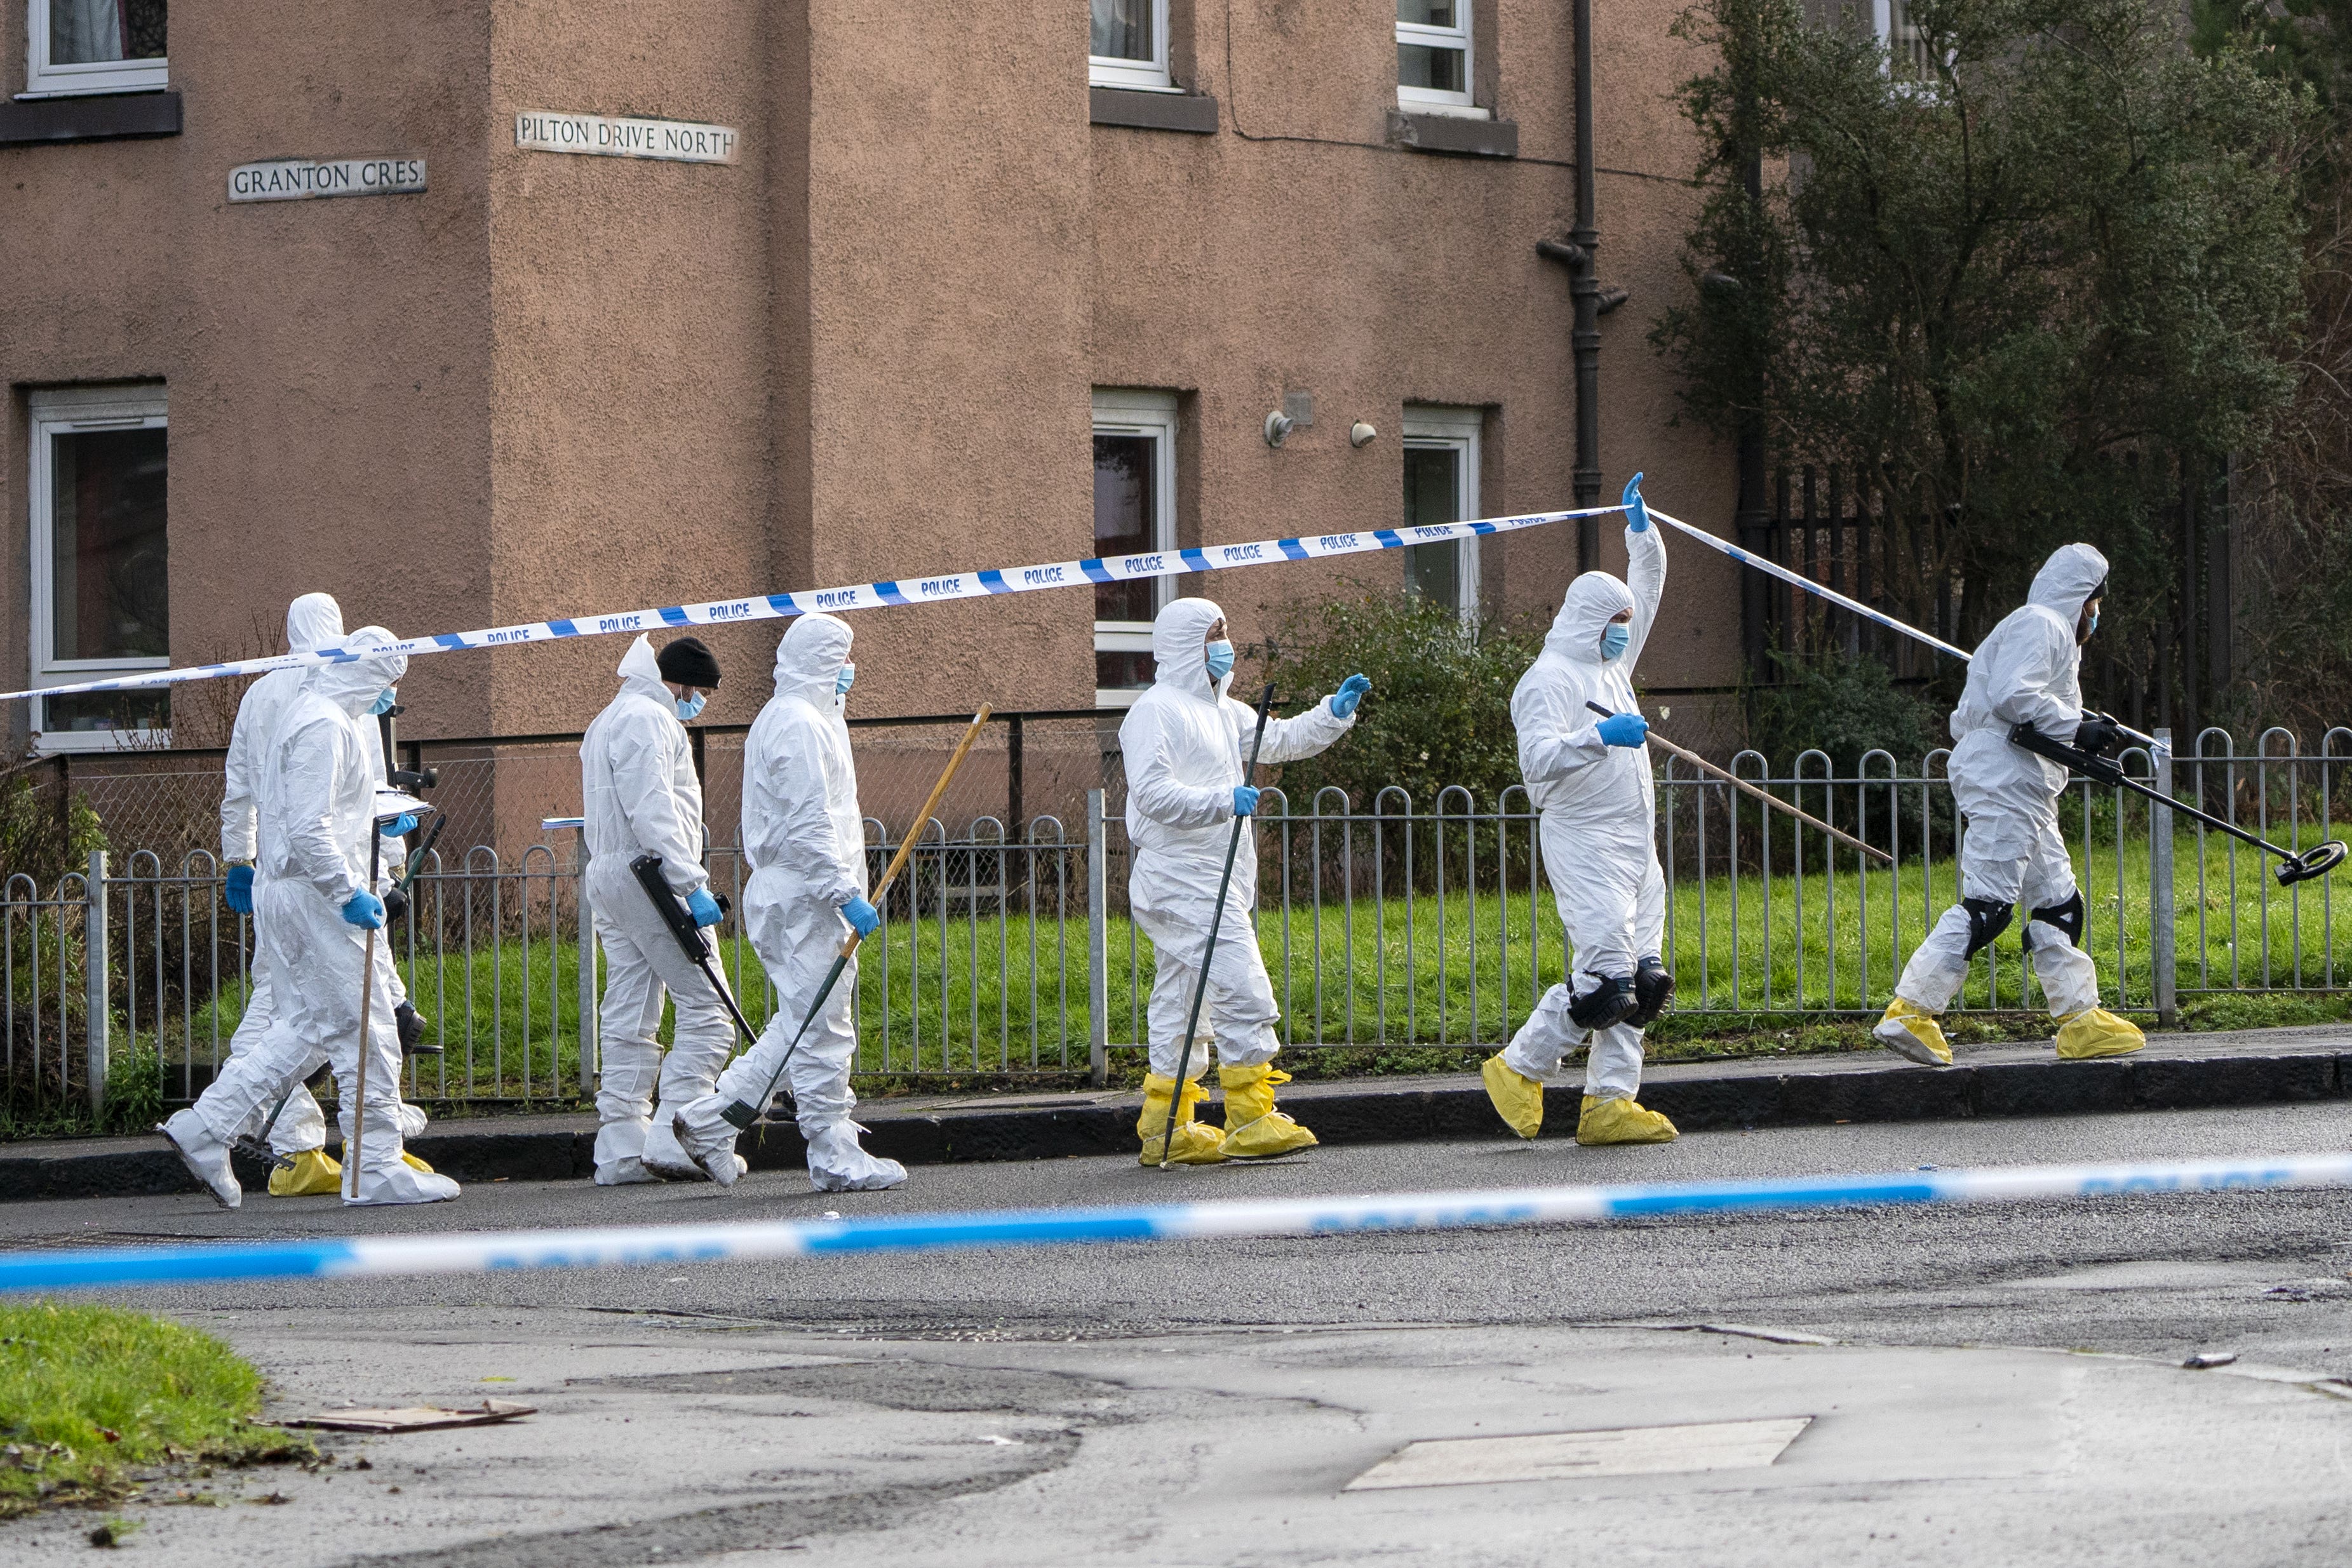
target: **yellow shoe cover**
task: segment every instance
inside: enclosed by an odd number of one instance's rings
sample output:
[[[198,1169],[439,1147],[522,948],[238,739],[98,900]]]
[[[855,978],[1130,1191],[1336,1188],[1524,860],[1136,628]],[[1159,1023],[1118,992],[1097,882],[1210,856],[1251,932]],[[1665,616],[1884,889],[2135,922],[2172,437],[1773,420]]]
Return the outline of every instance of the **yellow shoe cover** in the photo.
[[[1892,1000],[1879,1023],[1873,1029],[1874,1039],[1897,1054],[1921,1065],[1951,1066],[1952,1053],[1933,1014],[1899,996]]]
[[[1195,1107],[1205,1096],[1205,1091],[1196,1080],[1186,1082],[1170,1145],[1167,1164],[1199,1165],[1220,1163],[1225,1158],[1223,1132],[1194,1121]],[[1174,1080],[1167,1076],[1149,1073],[1145,1081],[1145,1097],[1136,1129],[1142,1146],[1139,1163],[1149,1167],[1160,1166],[1161,1135],[1167,1122]]]
[[[1582,1101],[1576,1137],[1580,1145],[1673,1143],[1678,1135],[1676,1128],[1664,1114],[1647,1110],[1631,1099],[1618,1098],[1598,1100],[1587,1094]]]
[[[340,1192],[341,1169],[338,1161],[325,1154],[322,1148],[299,1151],[292,1156],[294,1164],[291,1169],[281,1166],[273,1168],[268,1184],[270,1196],[312,1196]]]
[[[2146,1043],[2142,1031],[2133,1023],[2103,1009],[2095,1008],[2063,1018],[2055,1040],[2057,1056],[2066,1060],[2085,1060],[2129,1054],[2140,1051]]]
[[[1231,1158],[1266,1158],[1317,1145],[1318,1140],[1314,1134],[1275,1108],[1275,1087],[1291,1081],[1289,1075],[1264,1063],[1244,1067],[1220,1067],[1219,1075],[1224,1092],[1225,1126],[1223,1153]]]
[[[1539,1134],[1543,1113],[1543,1083],[1525,1076],[1507,1065],[1499,1052],[1486,1061],[1481,1071],[1490,1101],[1505,1123],[1523,1139],[1532,1140]]]
[[[404,1162],[409,1168],[424,1174],[433,1174],[433,1167],[414,1154],[404,1151],[402,1157]]]

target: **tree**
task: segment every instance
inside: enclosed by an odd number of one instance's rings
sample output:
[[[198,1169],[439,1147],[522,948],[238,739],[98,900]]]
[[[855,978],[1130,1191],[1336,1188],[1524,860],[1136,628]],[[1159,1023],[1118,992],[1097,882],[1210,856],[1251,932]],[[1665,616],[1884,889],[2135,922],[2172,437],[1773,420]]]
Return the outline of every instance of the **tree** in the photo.
[[[1682,89],[1681,105],[1706,150],[1697,172],[1704,201],[1683,258],[1695,295],[1657,320],[1652,342],[1682,364],[1687,412],[1726,435],[1756,420],[1783,459],[1840,463],[1868,476],[1905,534],[1896,546],[1922,570],[1888,586],[1899,610],[1924,621],[1940,581],[1954,594],[1958,635],[1971,643],[2019,601],[2032,570],[2056,542],[2088,538],[2116,563],[2103,629],[2128,646],[2162,617],[2171,574],[2168,508],[2260,442],[2292,394],[2303,301],[2294,164],[2311,92],[2258,70],[2241,47],[2192,52],[2180,12],[2154,0],[1909,0],[1916,45],[1895,55],[1857,26],[1808,25],[1805,0],[1700,0],[1676,26],[1717,62]]]

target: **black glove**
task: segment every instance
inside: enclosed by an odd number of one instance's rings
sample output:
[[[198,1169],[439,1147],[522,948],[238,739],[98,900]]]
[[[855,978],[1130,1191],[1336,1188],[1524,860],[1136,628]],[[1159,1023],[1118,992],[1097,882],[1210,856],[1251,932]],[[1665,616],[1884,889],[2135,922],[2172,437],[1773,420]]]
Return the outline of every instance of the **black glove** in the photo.
[[[406,916],[410,907],[410,902],[407,893],[396,885],[383,894],[387,925],[402,922]]]
[[[2084,716],[2078,727],[2073,741],[2074,748],[2093,757],[2101,757],[2116,747],[2122,738],[2122,730],[2118,722],[2105,714],[2092,713]]]

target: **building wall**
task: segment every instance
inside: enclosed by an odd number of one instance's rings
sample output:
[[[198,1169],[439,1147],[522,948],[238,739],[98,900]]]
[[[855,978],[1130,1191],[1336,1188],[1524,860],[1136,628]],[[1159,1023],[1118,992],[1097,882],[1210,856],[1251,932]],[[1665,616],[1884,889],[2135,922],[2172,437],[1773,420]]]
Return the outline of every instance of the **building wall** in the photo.
[[[510,0],[334,12],[329,48],[315,8],[260,1],[174,12],[171,54],[187,129],[159,140],[0,148],[0,377],[13,395],[0,456],[11,587],[0,604],[0,673],[26,671],[25,392],[36,385],[157,376],[170,384],[173,660],[242,653],[269,638],[289,594],[317,586],[403,632],[1091,554],[1090,389],[1136,385],[1184,392],[1184,542],[1392,525],[1402,517],[1402,414],[1410,401],[1486,407],[1483,511],[1567,506],[1575,424],[1568,276],[1534,249],[1574,223],[1571,42],[1565,8],[1539,0],[1481,0],[1483,91],[1520,136],[1516,160],[1431,156],[1391,144],[1395,65],[1390,6],[1360,0],[1174,0],[1178,78],[1219,101],[1215,135],[1089,125],[1083,25],[1063,8],[993,0],[948,9],[673,0]],[[1728,455],[1672,419],[1673,379],[1643,336],[1675,292],[1695,153],[1666,98],[1691,61],[1665,35],[1673,0],[1596,8],[1601,279],[1633,296],[1601,324],[1605,498],[1640,466],[1659,506],[1719,528],[1731,510]],[[1080,590],[859,617],[860,711],[915,713],[1090,703],[1092,595]],[[404,687],[410,737],[577,729],[608,699],[622,641],[420,658]],[[512,116],[527,108],[719,121],[744,129],[741,162],[721,168],[519,152]],[[1659,686],[1723,685],[1736,679],[1738,592],[1728,569],[1685,545],[1643,676]],[[227,170],[270,155],[425,154],[431,189],[415,196],[230,205]],[[1402,579],[1389,555],[1187,583],[1225,601],[1244,639],[1267,630],[1286,601]],[[1540,623],[1576,570],[1572,524],[1486,545],[1491,606]],[[710,717],[747,721],[766,695],[774,622],[709,633],[729,672]],[[1317,423],[1271,450],[1259,427],[1287,390],[1312,393]],[[0,5],[0,71],[21,70],[24,7]],[[1360,451],[1346,441],[1357,418],[1381,432]]]

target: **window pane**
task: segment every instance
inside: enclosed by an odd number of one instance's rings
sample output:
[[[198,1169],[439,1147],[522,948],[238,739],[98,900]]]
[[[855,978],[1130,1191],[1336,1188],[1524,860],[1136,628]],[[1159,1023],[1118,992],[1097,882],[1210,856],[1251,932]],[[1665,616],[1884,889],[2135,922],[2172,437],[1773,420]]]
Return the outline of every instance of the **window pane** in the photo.
[[[1154,682],[1155,661],[1150,652],[1098,651],[1096,655],[1097,670],[1096,686],[1102,690],[1140,689],[1150,687]]]
[[[1455,448],[1407,448],[1403,455],[1404,525],[1409,528],[1459,521],[1460,465],[1463,454]],[[1459,605],[1461,596],[1460,542],[1407,547],[1405,577],[1407,591],[1448,605]]]
[[[53,517],[52,597],[53,658],[103,659],[169,655],[165,525],[166,432],[160,428],[55,434],[52,438]]]
[[[48,0],[50,37],[49,53],[51,64],[85,64],[130,59],[163,58],[165,55],[167,0]]]
[[[1154,0],[1091,0],[1091,55],[1098,57],[1151,62],[1157,57],[1152,32]]]
[[[44,699],[40,727],[46,732],[79,731],[89,732],[170,728],[168,688],[116,693],[94,693]]]
[[[1397,47],[1400,86],[1457,93],[1465,91],[1465,51],[1400,43]]]
[[[1094,550],[1098,557],[1150,552],[1158,548],[1157,496],[1157,442],[1150,436],[1095,434]],[[1154,581],[1147,580],[1096,585],[1096,620],[1118,622],[1150,622],[1154,614]]]
[[[1452,29],[1462,25],[1457,18],[1457,0],[1397,0],[1397,20],[1403,23]]]

